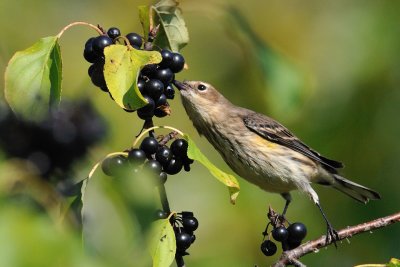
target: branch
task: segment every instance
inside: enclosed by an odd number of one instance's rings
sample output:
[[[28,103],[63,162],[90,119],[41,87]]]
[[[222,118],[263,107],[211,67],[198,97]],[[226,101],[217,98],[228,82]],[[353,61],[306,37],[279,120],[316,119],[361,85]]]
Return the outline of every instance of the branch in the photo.
[[[326,236],[324,235],[319,238],[315,240],[307,242],[300,246],[292,250],[283,252],[279,260],[272,265],[274,267],[283,267],[289,264],[293,264],[295,266],[304,266],[298,259],[305,255],[327,246],[333,243],[332,240],[326,243]],[[377,229],[382,228],[395,223],[400,222],[400,212],[384,217],[376,219],[372,221],[364,223],[343,229],[339,231],[338,230],[339,240],[346,239],[358,234],[371,231]]]

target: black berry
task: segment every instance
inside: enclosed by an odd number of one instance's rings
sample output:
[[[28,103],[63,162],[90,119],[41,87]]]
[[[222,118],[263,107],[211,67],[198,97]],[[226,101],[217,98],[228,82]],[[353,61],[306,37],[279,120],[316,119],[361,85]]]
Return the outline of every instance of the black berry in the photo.
[[[269,240],[265,240],[261,245],[261,250],[265,256],[271,256],[275,254],[277,250],[277,247],[275,243]]]
[[[184,67],[185,62],[184,58],[181,54],[177,53],[174,53],[172,59],[172,61],[170,65],[170,68],[172,72],[177,73],[181,71]]]
[[[146,65],[142,68],[141,73],[142,75],[147,77],[151,76],[155,73],[157,69],[157,65],[155,64],[149,64],[147,65]]]
[[[299,241],[287,240],[282,242],[282,250],[284,251],[291,250],[298,247],[299,245],[300,247],[301,241]]]
[[[131,45],[136,48],[140,48],[142,45],[142,37],[136,33],[130,33],[126,35],[126,37],[128,40],[130,44]]]
[[[161,63],[159,65],[163,68],[169,68],[172,62],[173,52],[172,52],[168,50],[164,49],[159,53],[161,53],[162,59]]]
[[[175,93],[175,91],[173,87],[171,86],[173,85],[169,85],[165,88],[164,92],[168,100],[169,99],[174,99]]]
[[[183,252],[187,249],[189,248],[192,243],[192,237],[188,233],[182,232],[177,232],[176,235],[176,245],[177,249],[179,252]]]
[[[94,41],[93,42],[93,49],[98,55],[102,55],[103,53],[104,48],[112,44],[113,42],[111,38],[107,36],[103,35],[96,37]]]
[[[95,37],[91,37],[93,38],[88,39],[86,43],[85,44],[84,53],[84,57],[88,62],[93,63],[97,60],[98,56],[96,54],[93,49],[93,42],[95,39]]]
[[[161,94],[159,98],[155,101],[155,105],[156,107],[165,106],[167,103],[167,98],[165,94]]]
[[[182,218],[182,224],[185,230],[185,231],[190,232],[194,232],[198,227],[198,220],[194,217],[185,217],[187,218]]]
[[[139,90],[142,94],[144,93],[145,83],[145,81],[140,79],[139,81],[138,79],[137,86]]]
[[[281,242],[287,240],[289,233],[287,229],[283,226],[279,227],[278,227],[274,229],[273,228],[272,234],[273,238],[277,241]]]
[[[120,36],[121,34],[120,30],[119,29],[115,27],[112,27],[108,29],[107,34],[111,39],[114,39]]]
[[[156,160],[149,160],[144,164],[144,168],[151,172],[158,174],[160,174],[162,170],[162,165]]]
[[[140,146],[140,150],[141,149],[145,152],[147,156],[152,154],[156,153],[156,152],[158,148],[158,142],[155,138],[151,137],[148,137],[144,138]]]
[[[143,164],[146,159],[146,154],[143,150],[135,148],[135,149],[130,150],[128,154],[128,161],[135,167],[140,165]]]
[[[163,164],[163,165],[168,163],[172,158],[172,153],[170,149],[166,146],[162,146],[157,149],[155,156],[156,160]]]
[[[158,99],[160,97],[164,90],[164,86],[162,82],[160,80],[152,79],[145,83],[145,89],[146,93],[154,99]]]
[[[302,241],[305,237],[307,233],[307,230],[304,224],[302,223],[297,222],[292,224],[288,227],[289,236],[288,240],[291,241]]]
[[[159,176],[160,180],[158,181],[162,184],[164,184],[167,180],[168,175],[164,172],[161,172]]]
[[[168,213],[162,210],[157,210],[155,214],[155,218],[158,219],[166,219],[168,217]]]
[[[186,140],[182,139],[176,139],[171,145],[170,147],[172,152],[176,157],[180,157],[183,158],[187,157],[188,142]]]
[[[161,118],[166,116],[169,114],[162,108],[159,107],[154,110],[154,114],[156,117]]]
[[[138,109],[137,112],[138,115],[140,119],[147,120],[145,119],[150,119],[153,117],[154,113],[155,104],[153,99],[150,97],[146,95],[142,96],[147,100],[148,104],[147,104],[143,107]]]
[[[166,85],[167,85],[173,81],[174,79],[174,73],[168,68],[164,68],[166,69],[159,69],[155,71],[154,75],[152,75],[152,77],[161,81]]]
[[[172,175],[176,174],[180,172],[183,166],[182,160],[178,158],[172,158],[168,163],[163,166],[164,171],[168,174]]]
[[[126,158],[122,156],[114,156],[116,157],[111,157],[104,159],[101,166],[104,173],[109,176],[117,176],[122,174],[123,173],[126,161]]]

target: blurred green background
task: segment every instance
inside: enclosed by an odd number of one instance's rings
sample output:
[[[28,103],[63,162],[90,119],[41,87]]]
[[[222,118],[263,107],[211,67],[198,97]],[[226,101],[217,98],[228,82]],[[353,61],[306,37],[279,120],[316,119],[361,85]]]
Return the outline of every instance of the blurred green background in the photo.
[[[315,186],[328,217],[337,229],[393,213],[399,210],[400,134],[400,16],[400,1],[376,0],[287,1],[186,0],[181,3],[191,40],[188,46],[181,51],[190,68],[178,74],[177,79],[201,80],[210,82],[234,103],[270,115],[285,125],[309,145],[328,157],[342,161],[347,166],[341,174],[381,193],[383,199],[364,206],[334,190]],[[236,206],[230,205],[226,188],[219,184],[200,164],[194,164],[191,173],[183,172],[169,179],[166,185],[172,211],[193,210],[200,223],[196,243],[189,250],[191,255],[186,258],[187,266],[267,266],[276,260],[277,256],[266,258],[259,249],[265,224],[268,204],[280,212],[285,202],[280,196],[266,193],[240,179],[241,190]],[[15,51],[27,48],[41,37],[57,34],[61,28],[73,21],[85,21],[105,27],[117,26],[125,33],[141,30],[136,7],[146,1],[99,1],[0,0],[0,30],[2,37],[0,44],[0,73],[4,72],[6,64]],[[105,141],[91,150],[86,161],[76,164],[76,180],[83,179],[93,164],[109,152],[122,150],[128,147],[142,126],[136,115],[124,112],[105,95],[92,85],[87,75],[88,63],[84,61],[82,54],[84,42],[96,33],[89,29],[76,27],[64,34],[61,40],[63,60],[63,99],[90,98],[109,124],[109,134]],[[400,258],[400,225],[394,225],[370,234],[363,234],[339,245],[302,258],[302,262],[310,266],[351,266],[364,263],[385,263],[392,257]],[[178,96],[172,103],[172,115],[164,119],[155,119],[156,124],[173,126],[188,133],[207,156],[218,166],[225,170],[229,169],[214,149],[203,138],[199,137],[183,110]],[[325,225],[318,210],[307,196],[294,192],[294,201],[288,212],[288,220],[304,222],[308,228],[308,239],[313,239],[325,233]],[[70,262],[69,266],[86,266],[82,262],[78,264]],[[10,212],[2,212],[2,222]],[[29,257],[33,250],[22,255]],[[44,249],[42,257],[49,257]],[[5,84],[1,74],[0,84]]]

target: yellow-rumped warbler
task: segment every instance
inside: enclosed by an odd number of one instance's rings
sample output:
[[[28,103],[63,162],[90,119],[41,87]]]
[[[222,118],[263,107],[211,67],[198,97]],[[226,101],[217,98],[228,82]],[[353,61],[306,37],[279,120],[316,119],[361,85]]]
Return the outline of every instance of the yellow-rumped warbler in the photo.
[[[220,154],[233,171],[243,178],[267,191],[281,194],[286,201],[283,216],[291,200],[290,191],[297,189],[308,194],[320,210],[327,224],[327,241],[329,237],[334,241],[338,239],[338,235],[327,219],[320,205],[318,195],[311,186],[311,182],[330,186],[363,203],[367,203],[371,199],[381,199],[377,192],[348,180],[338,175],[337,169],[342,168],[342,163],[326,158],[306,145],[281,124],[266,116],[234,105],[209,84],[198,81],[186,81],[182,83],[175,81],[176,86],[180,89],[182,102],[187,113],[200,135],[204,135]]]

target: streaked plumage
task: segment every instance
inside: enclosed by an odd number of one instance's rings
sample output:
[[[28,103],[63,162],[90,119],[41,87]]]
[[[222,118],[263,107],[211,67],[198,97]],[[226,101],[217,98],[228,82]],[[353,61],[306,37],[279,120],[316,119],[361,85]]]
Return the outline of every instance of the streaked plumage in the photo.
[[[317,183],[331,186],[359,201],[366,203],[370,199],[380,199],[379,193],[348,180],[338,175],[338,169],[343,167],[342,163],[326,158],[306,145],[281,124],[266,116],[247,109],[235,106],[225,98],[212,86],[203,82],[176,83],[181,92],[183,106],[198,132],[206,137],[227,163],[238,175],[266,191],[282,194],[289,204],[291,198],[289,192],[296,189],[308,194],[321,210],[318,197],[310,183]],[[334,231],[327,220],[329,234],[334,238]]]

